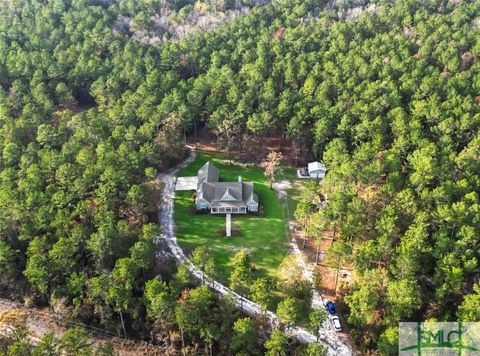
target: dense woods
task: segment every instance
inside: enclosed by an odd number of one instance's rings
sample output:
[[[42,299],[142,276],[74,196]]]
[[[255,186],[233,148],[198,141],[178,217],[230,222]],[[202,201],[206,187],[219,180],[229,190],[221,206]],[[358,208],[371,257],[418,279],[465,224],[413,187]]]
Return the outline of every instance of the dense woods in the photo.
[[[279,131],[292,140],[297,151],[323,159],[330,173],[320,187],[312,187],[312,194],[329,200],[325,210],[306,209],[295,214],[307,224],[312,239],[336,232],[336,247],[329,255],[354,265],[357,283],[351,290],[344,291],[352,337],[364,350],[377,348],[385,355],[396,350],[396,327],[399,320],[479,320],[480,300],[479,236],[480,150],[479,132],[480,118],[480,4],[476,1],[380,1],[358,15],[342,20],[342,11],[328,11],[316,1],[278,0],[213,31],[151,47],[129,38],[129,32],[113,31],[119,16],[136,17],[148,31],[148,17],[164,5],[162,0],[145,1],[145,8],[131,1],[111,2],[91,0],[4,0],[0,2],[0,291],[33,304],[63,306],[77,317],[126,334],[149,339],[152,327],[167,340],[166,330],[180,330],[182,343],[209,350],[217,340],[236,340],[232,347],[252,338],[251,320],[226,320],[222,315],[231,315],[228,302],[216,300],[208,289],[200,286],[185,295],[180,292],[191,284],[184,270],[177,271],[170,263],[155,264],[155,219],[156,173],[184,156],[184,135],[206,125],[229,150],[240,150],[239,143]],[[282,334],[275,333],[265,347],[270,351],[286,343]],[[216,313],[206,313],[214,302]]]

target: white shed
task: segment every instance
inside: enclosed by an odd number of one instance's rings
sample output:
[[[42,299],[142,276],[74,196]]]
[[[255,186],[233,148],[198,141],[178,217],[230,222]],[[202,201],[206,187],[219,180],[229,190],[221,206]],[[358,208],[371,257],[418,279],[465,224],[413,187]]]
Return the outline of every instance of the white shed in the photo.
[[[315,178],[319,179],[320,178],[324,178],[326,173],[326,169],[325,165],[321,162],[316,161],[314,162],[310,162],[308,165],[308,173],[310,177],[311,178]]]

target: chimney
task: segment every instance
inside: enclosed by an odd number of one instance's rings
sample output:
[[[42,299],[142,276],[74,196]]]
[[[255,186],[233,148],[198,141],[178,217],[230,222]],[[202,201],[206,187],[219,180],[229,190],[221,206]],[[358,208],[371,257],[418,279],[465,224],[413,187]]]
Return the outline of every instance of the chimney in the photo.
[[[238,182],[242,182],[242,177],[240,174],[238,177]]]

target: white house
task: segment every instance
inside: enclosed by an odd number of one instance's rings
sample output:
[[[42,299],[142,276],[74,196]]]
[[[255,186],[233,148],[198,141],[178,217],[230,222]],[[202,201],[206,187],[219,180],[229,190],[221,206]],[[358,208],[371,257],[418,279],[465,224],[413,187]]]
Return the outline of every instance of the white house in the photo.
[[[196,206],[197,210],[209,209],[212,214],[245,214],[248,212],[258,212],[259,203],[258,196],[254,191],[254,186],[253,182],[243,182],[240,175],[237,182],[219,182],[219,173],[217,168],[212,163],[208,162],[199,169],[197,176],[197,183]]]

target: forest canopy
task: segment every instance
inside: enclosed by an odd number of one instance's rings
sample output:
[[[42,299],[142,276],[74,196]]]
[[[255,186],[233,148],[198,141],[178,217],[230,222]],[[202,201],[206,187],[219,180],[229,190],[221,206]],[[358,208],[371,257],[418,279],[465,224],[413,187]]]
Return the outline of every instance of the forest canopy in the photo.
[[[204,125],[230,146],[248,138],[283,132],[303,154],[322,158],[330,171],[317,193],[328,198],[327,208],[308,217],[317,235],[336,229],[339,247],[333,252],[354,265],[358,283],[345,295],[353,337],[364,349],[378,348],[387,355],[395,344],[396,326],[399,320],[478,320],[479,309],[480,123],[480,3],[476,1],[417,0],[373,2],[365,11],[344,18],[342,11],[330,11],[317,1],[277,0],[215,30],[151,47],[113,29],[119,16],[151,15],[163,5],[161,0],[148,1],[148,9],[127,1],[114,2],[91,0],[1,0],[0,15],[0,289],[5,293],[48,305],[59,300],[87,317],[111,321],[112,313],[129,314],[132,330],[145,333],[146,306],[143,296],[146,283],[158,273],[154,264],[155,204],[148,200],[156,195],[152,181],[157,173],[184,157],[184,135]]]

